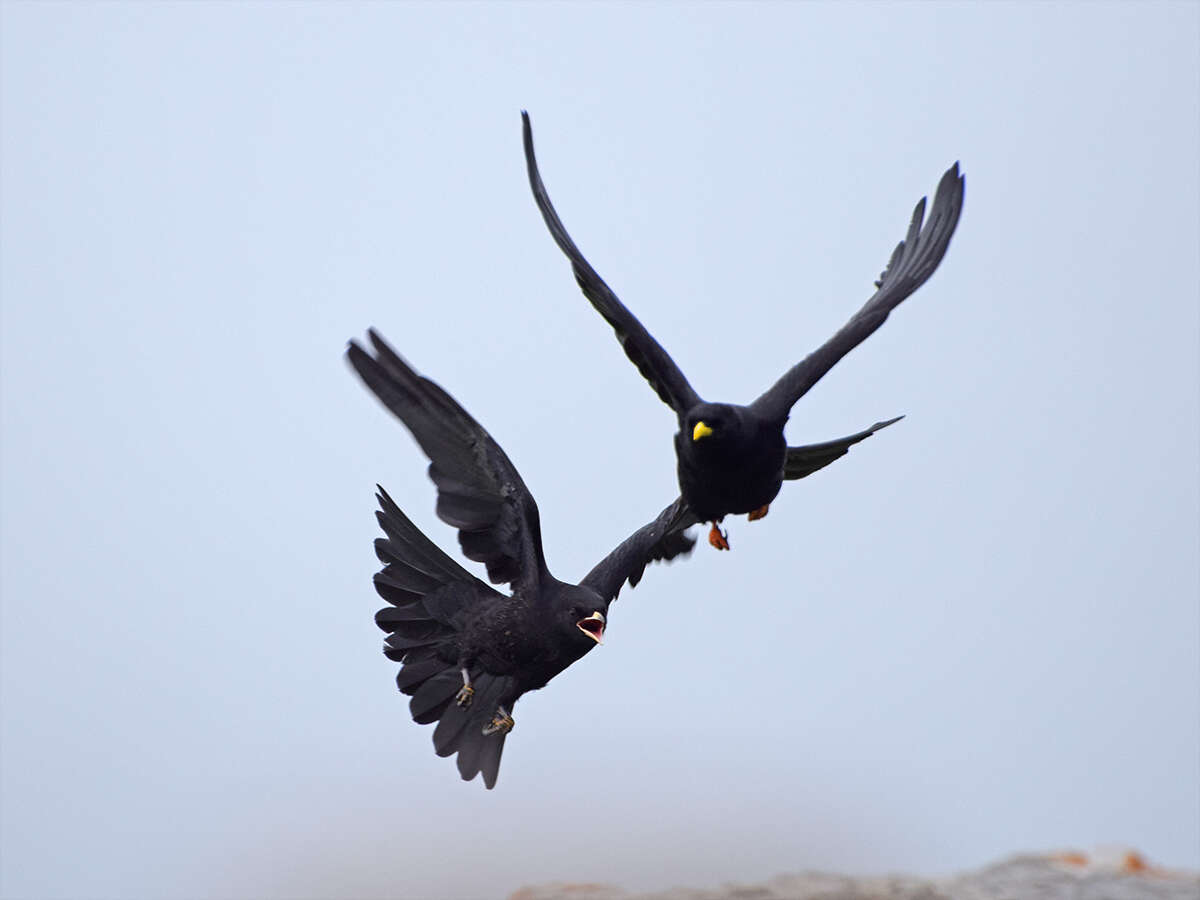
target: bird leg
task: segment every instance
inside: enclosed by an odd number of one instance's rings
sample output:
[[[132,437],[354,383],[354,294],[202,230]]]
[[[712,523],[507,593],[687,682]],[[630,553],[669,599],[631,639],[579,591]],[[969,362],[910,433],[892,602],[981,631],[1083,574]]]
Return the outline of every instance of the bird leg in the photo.
[[[503,706],[498,706],[496,714],[490,722],[482,728],[482,732],[485,736],[489,736],[493,734],[506,734],[512,730],[515,724],[513,719]]]
[[[711,546],[718,550],[730,550],[730,545],[727,539],[727,533],[722,531],[719,527],[717,521],[713,521],[711,529],[708,536],[708,540]]]
[[[461,671],[463,682],[463,686],[457,694],[455,698],[456,704],[461,707],[467,707],[471,704],[475,691],[471,684],[468,669],[462,666]]]
[[[761,507],[750,512],[747,516],[747,521],[755,521],[764,518],[767,514],[769,510],[769,503]]]

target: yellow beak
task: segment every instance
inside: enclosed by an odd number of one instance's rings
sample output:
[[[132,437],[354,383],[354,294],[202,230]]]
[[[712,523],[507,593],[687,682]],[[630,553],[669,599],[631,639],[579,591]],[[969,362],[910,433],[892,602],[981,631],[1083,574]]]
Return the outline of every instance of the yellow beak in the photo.
[[[589,616],[581,620],[577,623],[577,627],[599,644],[603,644],[603,635],[606,623],[605,618],[602,613],[596,611]]]
[[[694,427],[693,432],[693,440],[696,441],[713,434],[713,430],[702,421],[698,421]]]

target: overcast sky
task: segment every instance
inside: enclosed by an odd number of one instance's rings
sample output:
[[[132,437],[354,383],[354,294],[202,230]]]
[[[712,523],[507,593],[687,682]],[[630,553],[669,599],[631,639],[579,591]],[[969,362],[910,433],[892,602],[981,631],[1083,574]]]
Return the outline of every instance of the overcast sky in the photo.
[[[1200,867],[1200,370],[1199,9],[1196,4],[365,5],[5,2],[0,8],[0,365],[3,425],[0,895],[8,898],[496,898],[540,880],[610,881],[632,888],[756,879],[798,869],[948,873],[1019,851],[1129,844],[1163,865]],[[733,550],[654,570],[612,607],[606,644],[518,706],[497,789],[463,783],[409,716],[372,620],[376,481],[444,548],[457,555],[453,530],[437,521],[424,455],[343,364],[344,341],[374,326],[475,415],[505,448],[539,501],[550,569],[573,581],[674,497],[673,420],[580,293],[529,196],[520,145],[519,109],[530,110],[547,188],[581,249],[708,398],[748,401],[840,326],[868,296],[915,203],[956,159],[967,176],[965,213],[941,270],[797,405],[787,432],[792,444],[831,439],[900,413],[908,417],[810,479],[788,485],[763,522],[727,521]]]

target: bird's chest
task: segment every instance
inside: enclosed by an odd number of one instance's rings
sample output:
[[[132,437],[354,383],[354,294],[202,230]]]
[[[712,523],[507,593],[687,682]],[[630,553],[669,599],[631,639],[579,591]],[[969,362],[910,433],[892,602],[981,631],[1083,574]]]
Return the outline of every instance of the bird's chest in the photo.
[[[682,434],[676,436],[680,491],[701,520],[712,520],[728,514],[748,513],[770,503],[780,491],[786,454],[786,442],[781,431],[757,432],[743,439],[722,444],[694,442]]]
[[[468,655],[477,658],[487,670],[499,674],[534,673],[553,665],[557,655],[551,642],[546,640],[545,623],[540,621],[521,605],[509,603],[500,606],[475,622],[466,637],[466,648]]]

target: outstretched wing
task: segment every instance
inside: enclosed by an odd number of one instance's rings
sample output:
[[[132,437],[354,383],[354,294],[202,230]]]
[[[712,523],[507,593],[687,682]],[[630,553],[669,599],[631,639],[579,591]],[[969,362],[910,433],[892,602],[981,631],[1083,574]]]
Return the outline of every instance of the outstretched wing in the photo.
[[[375,357],[351,340],[347,352],[348,360],[371,391],[406,425],[431,461],[428,473],[438,488],[437,514],[444,522],[458,529],[464,556],[485,564],[492,583],[509,582],[515,590],[536,589],[547,572],[541,542],[537,505],[512,463],[484,428],[438,385],[412,370],[373,329],[369,333]]]
[[[697,541],[685,533],[686,529],[697,523],[698,519],[681,496],[662,511],[656,519],[640,528],[611,552],[587,574],[580,584],[591,588],[608,600],[615,599],[626,579],[633,588],[639,582],[646,566],[654,561],[670,561],[678,556],[689,556]]]
[[[888,427],[904,417],[899,416],[889,420],[876,423],[870,427],[853,435],[816,444],[788,448],[785,461],[784,480],[794,480],[803,478],[824,467],[846,454],[851,446],[864,440],[883,428]]]
[[[446,661],[448,645],[453,654],[456,637],[477,604],[504,599],[502,595],[473,576],[443,553],[407,518],[383,488],[379,486],[377,519],[386,536],[375,541],[376,554],[385,567],[373,577],[378,592],[390,605],[376,612],[376,624],[387,633],[385,655],[402,664],[396,680],[401,691],[410,697],[410,714],[420,724],[438,723],[432,736],[436,753],[442,757],[458,754],[458,768],[465,781],[481,772],[487,789],[495,785],[505,734],[483,735],[483,729],[498,704],[517,691],[514,678],[489,672],[478,662],[470,672],[476,699],[468,708],[454,702],[463,682],[458,667]]]
[[[938,186],[928,222],[923,226],[926,197],[916,204],[906,238],[896,247],[886,269],[876,283],[877,291],[855,315],[834,336],[783,375],[775,384],[752,404],[751,408],[770,421],[784,419],[794,404],[843,357],[881,326],[891,311],[916,290],[933,274],[944,256],[959,219],[964,198],[964,179],[956,162],[943,176]]]
[[[571,261],[576,279],[586,297],[615,330],[618,339],[628,356],[666,404],[674,410],[682,424],[688,409],[701,401],[679,368],[663,348],[623,304],[587,261],[571,239],[553,207],[540,176],[535,156],[529,115],[523,111],[523,136],[528,175],[535,201],[555,242]]]

